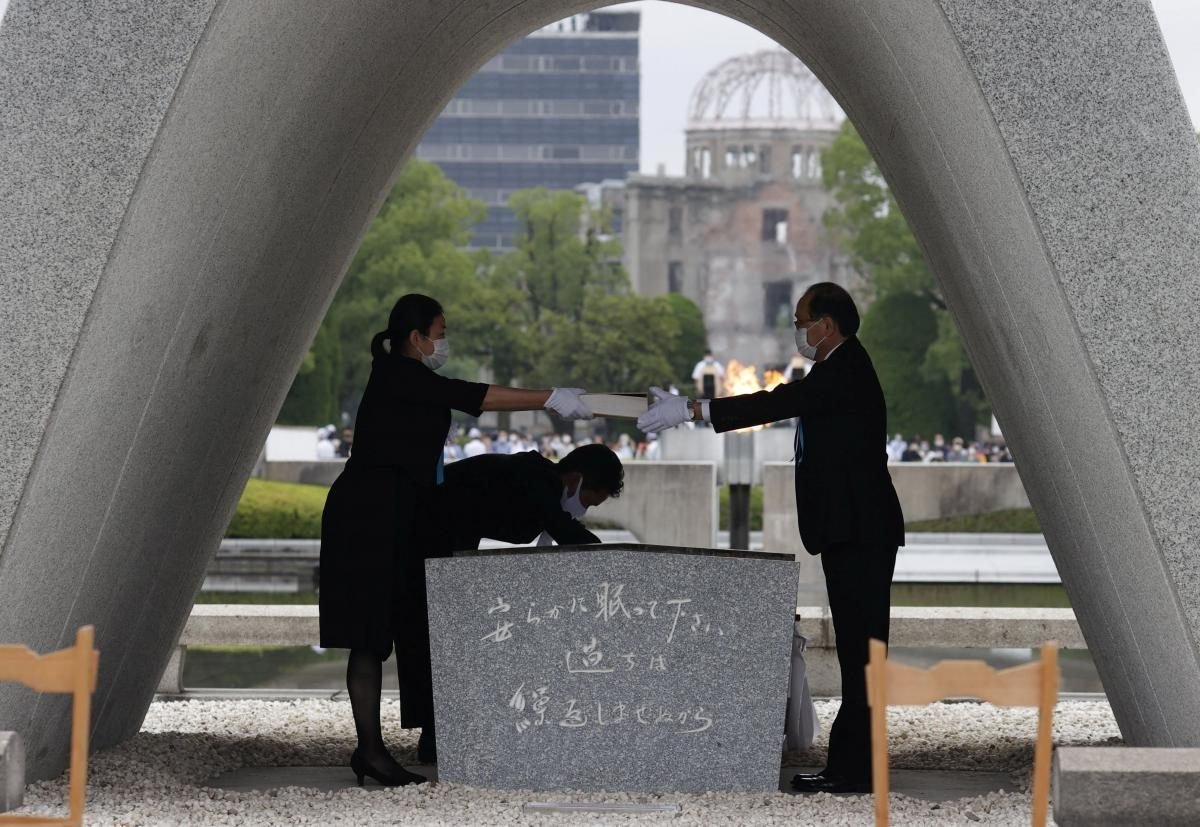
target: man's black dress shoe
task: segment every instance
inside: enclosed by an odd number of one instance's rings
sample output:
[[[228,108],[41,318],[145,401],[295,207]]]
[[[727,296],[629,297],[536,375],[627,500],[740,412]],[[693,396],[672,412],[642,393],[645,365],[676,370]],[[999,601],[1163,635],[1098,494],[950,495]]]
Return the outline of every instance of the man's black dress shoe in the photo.
[[[814,793],[823,792],[836,794],[857,793],[869,793],[873,790],[870,780],[852,779],[819,774],[814,776],[796,775],[792,781],[793,788],[802,793]]]
[[[807,781],[815,779],[827,777],[828,773],[824,770],[817,773],[799,773],[794,776],[793,780],[793,784],[799,781]]]

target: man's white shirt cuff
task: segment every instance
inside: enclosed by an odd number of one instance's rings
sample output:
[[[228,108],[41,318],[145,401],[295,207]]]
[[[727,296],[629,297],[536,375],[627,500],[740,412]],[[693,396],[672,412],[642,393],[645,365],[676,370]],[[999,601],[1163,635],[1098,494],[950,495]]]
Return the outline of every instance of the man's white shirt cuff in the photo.
[[[704,399],[700,401],[701,409],[701,419],[705,422],[711,422],[710,415],[710,400]]]

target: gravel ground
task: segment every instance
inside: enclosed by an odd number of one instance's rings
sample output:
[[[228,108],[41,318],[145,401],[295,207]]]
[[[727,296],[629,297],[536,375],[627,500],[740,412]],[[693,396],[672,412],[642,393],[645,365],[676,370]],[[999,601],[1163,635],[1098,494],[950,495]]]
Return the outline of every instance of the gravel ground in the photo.
[[[436,784],[390,789],[375,786],[330,792],[296,788],[257,793],[234,792],[203,786],[206,779],[243,766],[334,766],[346,764],[354,739],[348,703],[309,699],[290,701],[186,701],[153,703],[140,733],[122,745],[92,756],[85,823],[98,826],[161,825],[529,825],[659,823],[678,825],[865,825],[873,822],[870,796],[797,796],[785,794],[623,795],[521,793]],[[891,767],[901,769],[984,770],[1009,772],[1027,788],[1031,767],[1036,711],[969,703],[950,703],[889,711]],[[893,794],[891,823],[904,825],[1027,824],[1030,818],[1028,793],[995,794],[937,804]],[[1121,743],[1108,703],[1092,701],[1063,701],[1057,708],[1054,724],[1055,745],[1096,745]],[[522,815],[522,802],[549,799],[568,801],[660,801],[680,804],[679,815]],[[65,778],[30,785],[22,813],[65,814]],[[392,726],[384,733],[399,761],[414,764],[417,731]],[[825,737],[808,754],[783,756],[787,765],[823,765]],[[816,708],[826,734],[837,708],[837,701],[819,701]],[[384,700],[384,720],[398,721],[398,702]]]

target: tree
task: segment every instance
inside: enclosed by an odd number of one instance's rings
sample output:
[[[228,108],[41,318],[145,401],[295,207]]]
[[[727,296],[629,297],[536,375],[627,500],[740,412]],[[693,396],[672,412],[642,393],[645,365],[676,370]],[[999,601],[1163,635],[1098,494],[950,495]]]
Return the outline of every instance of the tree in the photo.
[[[562,345],[569,339],[568,331],[582,324],[586,302],[593,293],[615,293],[628,289],[628,278],[620,264],[620,246],[608,235],[608,216],[603,210],[593,209],[582,196],[572,192],[534,188],[515,192],[508,201],[522,228],[515,239],[517,248],[496,260],[489,277],[489,286],[501,308],[492,321],[491,333],[500,346],[493,349],[493,372],[499,382],[521,376],[531,383],[556,385],[581,381],[570,377],[570,372],[556,366],[566,364],[547,345],[552,339]]]
[[[534,188],[515,192],[508,202],[522,228],[516,239],[516,249],[501,259],[498,266],[502,279],[520,288],[527,295],[529,316],[535,325],[541,322],[542,314],[548,311],[560,314],[576,322],[581,321],[586,290],[590,287],[612,290],[628,287],[628,277],[620,263],[621,249],[610,233],[610,219],[605,210],[590,207],[584,197],[572,192]]]
[[[889,430],[909,435],[920,434],[929,437],[936,433],[953,433],[954,401],[943,375],[930,375],[922,369],[922,359],[938,338],[939,317],[930,302],[920,295],[906,292],[892,292],[872,303],[864,313],[860,337],[870,353],[886,398]]]
[[[586,292],[579,324],[559,314],[546,314],[546,328],[549,334],[536,370],[544,384],[575,384],[602,391],[640,391],[652,384],[660,384],[673,374],[669,359],[674,344],[679,336],[679,326],[666,297],[648,298],[629,293],[613,293],[591,288]]]
[[[628,275],[620,264],[621,248],[611,235],[609,215],[574,193],[533,189],[516,192],[509,201],[522,227],[515,250],[498,260],[490,277],[493,295],[511,298],[501,303],[510,310],[495,338],[503,344],[508,364],[493,363],[496,379],[519,374],[531,386],[581,386],[600,391],[632,391],[674,380],[690,371],[687,359],[697,360],[703,353],[705,337],[702,317],[694,304],[682,297],[646,298],[630,293]]]
[[[331,308],[332,323],[338,328],[343,355],[342,402],[353,405],[361,395],[370,372],[370,338],[385,327],[391,307],[402,294],[416,292],[433,296],[446,308],[457,366],[469,372],[477,366],[471,363],[469,351],[456,345],[474,340],[479,323],[476,310],[484,304],[486,289],[478,277],[475,255],[462,248],[469,242],[473,226],[486,215],[483,203],[469,197],[434,164],[414,161],[406,165],[359,248]]]
[[[386,326],[388,313],[399,295],[420,291],[439,299],[446,311],[453,360],[441,372],[475,380],[485,366],[496,383],[534,386],[582,385],[597,390],[633,390],[684,378],[705,347],[704,322],[696,305],[680,296],[649,299],[630,294],[619,243],[611,236],[609,216],[575,193],[535,189],[516,192],[509,201],[522,226],[515,250],[497,259],[485,251],[466,251],[472,225],[485,215],[483,205],[469,198],[434,165],[414,161],[405,167],[355,257],[283,409],[289,421],[317,424],[334,418],[327,411],[354,411],[370,373],[370,338]]]
[[[671,293],[663,297],[680,331],[669,356],[671,371],[670,380],[681,387],[691,381],[691,373],[694,366],[703,356],[708,348],[705,324],[702,311],[694,302],[681,294]]]
[[[331,389],[321,381],[311,387],[303,366],[282,409],[290,421],[311,424],[334,420],[340,410],[355,411],[370,372],[370,342],[373,335],[386,327],[388,315],[396,299],[408,292],[420,292],[436,297],[446,309],[455,342],[472,343],[485,325],[477,310],[486,305],[487,286],[478,276],[478,257],[463,248],[469,240],[472,228],[485,214],[484,204],[469,197],[435,165],[414,160],[405,166],[377,217],[368,230],[327,313],[305,363],[335,363],[337,378]],[[469,348],[454,347],[455,357],[443,372],[475,378],[479,370]],[[323,337],[330,341],[337,358],[320,356]],[[313,408],[334,411],[334,418],[323,413],[315,422],[310,419]],[[308,400],[309,395],[330,394],[333,399]]]
[[[823,183],[838,204],[822,217],[834,240],[850,257],[853,265],[869,282],[869,298],[878,301],[893,295],[916,296],[930,307],[935,331],[922,352],[908,354],[919,367],[928,392],[936,388],[949,397],[949,407],[956,412],[948,430],[970,437],[974,424],[987,421],[990,412],[946,302],[901,211],[877,164],[848,120],[822,158]],[[877,331],[885,322],[879,318],[875,323]],[[892,339],[877,332],[880,341]],[[919,420],[927,415],[914,413]]]
[[[323,323],[318,330],[313,346],[307,354],[278,417],[279,424],[289,425],[317,425],[329,423],[336,424],[340,422],[337,392],[340,375],[340,350],[335,331]]]
[[[874,294],[883,295],[894,292],[906,292],[924,296],[941,308],[945,305],[923,256],[886,182],[862,140],[847,119],[835,140],[822,156],[823,185],[839,205],[824,212],[823,221],[835,242],[850,255],[853,267],[869,279]]]

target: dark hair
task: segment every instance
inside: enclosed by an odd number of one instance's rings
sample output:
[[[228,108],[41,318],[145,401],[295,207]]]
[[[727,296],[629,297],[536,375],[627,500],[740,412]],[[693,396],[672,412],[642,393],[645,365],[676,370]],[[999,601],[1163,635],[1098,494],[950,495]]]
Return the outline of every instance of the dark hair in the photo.
[[[371,341],[371,352],[374,357],[378,358],[387,354],[382,344],[385,339],[391,341],[392,354],[397,354],[399,345],[406,339],[411,331],[415,330],[426,335],[437,316],[444,315],[443,307],[433,298],[420,294],[411,293],[403,296],[397,300],[389,316],[387,329],[376,334]]]
[[[560,474],[579,472],[582,476],[582,487],[592,490],[606,491],[609,497],[619,497],[623,488],[623,466],[618,456],[607,445],[592,443],[578,447],[572,451],[557,464]]]
[[[804,294],[810,296],[809,317],[814,320],[824,316],[832,318],[841,334],[848,337],[856,334],[860,325],[859,313],[851,296],[843,287],[831,282],[822,282],[810,286]]]

